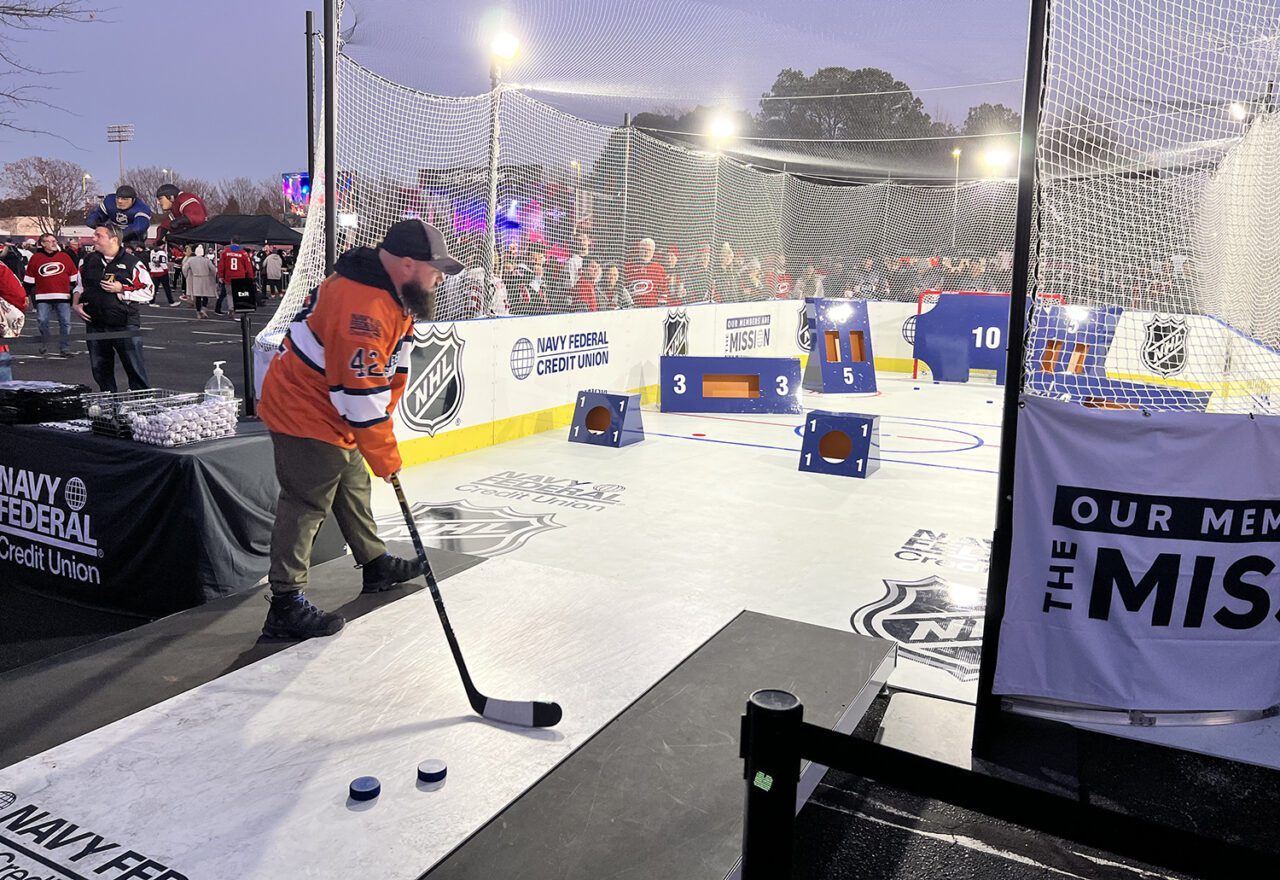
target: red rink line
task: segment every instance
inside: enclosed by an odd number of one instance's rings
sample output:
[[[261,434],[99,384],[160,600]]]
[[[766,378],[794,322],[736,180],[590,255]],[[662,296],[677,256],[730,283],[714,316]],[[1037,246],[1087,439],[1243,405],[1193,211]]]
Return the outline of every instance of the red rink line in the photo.
[[[794,425],[790,424],[776,423],[758,420],[735,418],[697,413],[689,413],[669,412],[662,415],[745,423],[794,429]],[[949,443],[961,445],[971,442],[967,440],[956,440],[937,438],[929,438],[896,434],[892,437],[927,442]],[[1001,445],[984,443],[982,448],[1001,449]]]
[[[665,416],[677,416],[702,419],[706,419],[781,427],[790,429],[794,429],[795,425],[792,423],[775,423],[764,421],[749,419],[734,418],[697,413],[690,413],[668,412],[669,413],[660,413]]]

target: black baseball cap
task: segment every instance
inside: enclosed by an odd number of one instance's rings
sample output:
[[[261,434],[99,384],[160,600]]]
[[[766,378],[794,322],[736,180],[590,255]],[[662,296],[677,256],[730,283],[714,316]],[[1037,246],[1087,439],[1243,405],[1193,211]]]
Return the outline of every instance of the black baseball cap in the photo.
[[[137,196],[136,190],[128,184],[119,186],[115,192],[116,198],[128,198],[136,200]]]
[[[406,219],[393,224],[386,232],[380,248],[395,256],[408,257],[417,261],[428,263],[447,275],[455,275],[464,269],[463,265],[448,254],[443,235],[436,227],[417,219]]]

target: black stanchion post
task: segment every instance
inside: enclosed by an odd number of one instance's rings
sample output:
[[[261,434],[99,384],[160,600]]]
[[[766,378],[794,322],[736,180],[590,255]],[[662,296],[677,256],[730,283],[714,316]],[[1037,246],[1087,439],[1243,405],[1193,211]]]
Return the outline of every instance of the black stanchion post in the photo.
[[[244,415],[249,416],[255,416],[255,388],[251,347],[252,343],[251,328],[251,316],[248,312],[239,314],[241,328],[244,377],[245,384],[244,393]]]
[[[801,759],[799,741],[803,718],[803,707],[794,695],[786,691],[765,689],[751,694],[742,722],[741,757],[745,758],[746,800],[743,835],[742,880],[786,880],[791,874],[797,793]]]

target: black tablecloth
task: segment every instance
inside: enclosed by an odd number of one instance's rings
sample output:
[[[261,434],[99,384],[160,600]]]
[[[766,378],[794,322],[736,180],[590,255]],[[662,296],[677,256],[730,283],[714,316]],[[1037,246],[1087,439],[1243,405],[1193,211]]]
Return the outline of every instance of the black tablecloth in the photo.
[[[25,586],[89,605],[155,616],[176,612],[255,585],[267,572],[270,534],[278,491],[269,435],[261,422],[242,422],[237,436],[168,450],[91,434],[78,434],[34,426],[0,426],[0,584]],[[344,552],[331,522],[317,541],[313,561],[318,564]]]

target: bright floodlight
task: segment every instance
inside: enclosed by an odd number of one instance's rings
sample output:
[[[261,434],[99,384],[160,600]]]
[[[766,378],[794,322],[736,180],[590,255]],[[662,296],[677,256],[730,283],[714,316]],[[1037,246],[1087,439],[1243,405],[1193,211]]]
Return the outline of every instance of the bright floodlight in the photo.
[[[956,148],[952,150],[951,154],[953,158],[958,158],[962,155],[962,151],[960,148]]]
[[[727,114],[719,114],[710,121],[707,130],[708,136],[715,141],[723,141],[731,139],[737,134],[738,127],[736,121]]]
[[[1012,159],[1011,153],[1007,150],[999,148],[991,148],[983,156],[984,162],[993,174],[1004,171],[1008,166]]]
[[[1237,121],[1243,121],[1247,115],[1245,106],[1239,102],[1232,102],[1230,106],[1230,113],[1233,119]]]
[[[517,54],[519,47],[519,41],[516,36],[507,32],[503,32],[494,37],[490,47],[491,54],[496,58],[505,61],[509,61]]]

